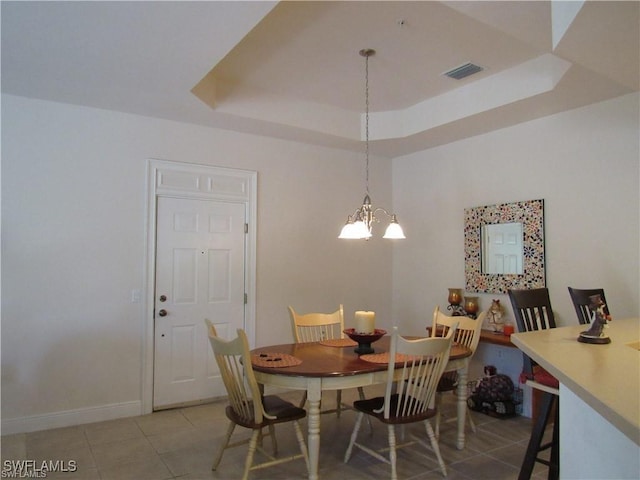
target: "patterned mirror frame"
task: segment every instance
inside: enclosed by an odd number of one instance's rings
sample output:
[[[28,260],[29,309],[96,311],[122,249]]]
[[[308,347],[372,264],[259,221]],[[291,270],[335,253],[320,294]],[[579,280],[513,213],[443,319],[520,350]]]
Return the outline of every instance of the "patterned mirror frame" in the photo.
[[[544,219],[544,199],[469,208],[465,209],[465,227],[464,231],[465,253],[465,290],[469,292],[488,293],[500,293],[505,294],[510,289],[525,289],[546,287],[545,270]],[[520,275],[514,274],[483,274],[481,268],[481,229],[483,225],[501,223],[513,223],[518,222],[523,224],[523,261],[524,273]]]

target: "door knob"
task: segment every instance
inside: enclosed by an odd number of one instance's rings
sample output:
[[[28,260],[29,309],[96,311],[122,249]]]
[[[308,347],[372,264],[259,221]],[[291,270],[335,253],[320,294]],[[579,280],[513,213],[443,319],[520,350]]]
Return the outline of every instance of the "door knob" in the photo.
[[[160,311],[159,309],[158,315],[161,317],[165,317],[167,315],[167,311],[165,309],[161,309]]]

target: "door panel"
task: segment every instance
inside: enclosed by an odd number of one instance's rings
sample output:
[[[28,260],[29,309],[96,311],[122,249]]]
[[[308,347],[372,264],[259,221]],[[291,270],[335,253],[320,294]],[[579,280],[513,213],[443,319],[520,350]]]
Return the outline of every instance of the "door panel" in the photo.
[[[155,342],[154,371],[154,409],[194,402],[226,394],[208,341],[204,318],[210,319],[215,324],[219,336],[226,338],[235,335],[236,328],[244,328],[245,204],[182,198],[158,197],[157,214],[156,281],[154,338]]]

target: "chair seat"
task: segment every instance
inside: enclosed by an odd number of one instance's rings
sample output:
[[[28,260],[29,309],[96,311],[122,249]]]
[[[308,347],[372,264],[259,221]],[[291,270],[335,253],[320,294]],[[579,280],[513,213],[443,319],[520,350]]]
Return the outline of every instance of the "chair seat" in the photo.
[[[520,383],[526,383],[531,384],[534,382],[553,389],[559,389],[559,381],[552,375],[539,365],[535,365],[533,368],[533,375],[528,375],[524,373],[521,374]]]
[[[287,401],[275,395],[263,396],[263,406],[266,413],[276,418],[270,418],[264,417],[263,422],[259,424],[253,421],[250,421],[237,415],[231,406],[227,406],[225,413],[231,421],[246,428],[255,429],[261,428],[268,425],[287,422],[304,418],[306,415],[306,410],[302,409]]]
[[[422,421],[433,417],[437,414],[435,409],[427,409],[419,415],[405,416],[398,417],[394,414],[397,410],[399,396],[395,394],[390,397],[390,418],[384,418],[384,413],[383,409],[384,401],[384,397],[376,397],[369,399],[356,401],[352,404],[356,410],[378,418],[381,422],[389,424],[397,424],[412,423]],[[409,401],[413,400],[410,396]],[[401,405],[400,411],[403,410]]]

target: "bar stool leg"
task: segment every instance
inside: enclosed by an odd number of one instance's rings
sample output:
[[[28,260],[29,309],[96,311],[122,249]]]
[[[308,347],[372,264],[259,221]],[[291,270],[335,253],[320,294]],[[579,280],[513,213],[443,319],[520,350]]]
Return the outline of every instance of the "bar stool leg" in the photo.
[[[559,404],[560,400],[558,396],[555,403],[555,407],[554,424],[552,442],[548,480],[559,480],[559,458],[560,450],[559,431],[560,427],[559,418]]]
[[[531,476],[534,467],[538,452],[542,443],[545,430],[556,397],[553,393],[543,392],[541,405],[537,420],[533,427],[532,432],[518,478],[518,480],[529,480]],[[554,434],[556,429],[554,424]]]

